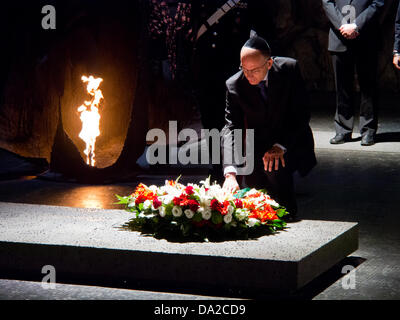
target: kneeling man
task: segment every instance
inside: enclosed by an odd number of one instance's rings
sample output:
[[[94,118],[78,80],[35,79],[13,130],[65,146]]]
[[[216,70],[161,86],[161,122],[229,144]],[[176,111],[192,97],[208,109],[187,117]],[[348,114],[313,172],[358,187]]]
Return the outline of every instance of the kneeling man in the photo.
[[[227,91],[225,118],[225,125],[222,135],[222,148],[234,149],[237,145],[234,140],[234,129],[254,129],[254,170],[250,175],[242,176],[241,186],[266,190],[279,204],[286,207],[292,219],[296,219],[297,205],[294,189],[293,174],[297,170],[301,176],[306,176],[316,164],[313,135],[309,125],[310,115],[306,104],[304,83],[296,60],[283,57],[272,57],[270,47],[264,39],[254,34],[241,49],[241,70],[226,81]],[[239,189],[237,164],[224,160],[224,173],[225,179],[224,188],[232,193]]]

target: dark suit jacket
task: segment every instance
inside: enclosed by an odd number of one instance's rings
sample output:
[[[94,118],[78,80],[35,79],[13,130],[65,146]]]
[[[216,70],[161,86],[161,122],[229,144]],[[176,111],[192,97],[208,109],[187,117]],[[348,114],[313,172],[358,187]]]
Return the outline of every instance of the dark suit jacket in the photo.
[[[262,100],[258,86],[251,86],[241,70],[226,81],[227,91],[225,125],[223,133],[222,143],[231,134],[233,129],[255,129],[255,161],[262,161],[262,157],[276,142],[288,149],[285,157],[289,157],[293,170],[298,170],[303,177],[316,165],[313,136],[309,124],[310,116],[307,106],[304,83],[296,60],[282,57],[275,57],[273,65],[268,74],[267,104]]]
[[[371,48],[376,47],[376,43],[379,38],[379,25],[378,16],[384,4],[384,0],[322,0],[323,7],[331,25],[329,36],[329,45],[328,50],[332,52],[345,52],[350,47],[362,47],[366,46]],[[353,5],[356,11],[356,17],[355,22],[359,29],[360,36],[353,40],[347,40],[341,35],[339,29],[341,27],[344,17],[348,14],[342,14],[342,8],[347,5]]]
[[[399,52],[400,52],[400,2],[399,2],[395,24],[395,36],[394,47],[394,51]]]

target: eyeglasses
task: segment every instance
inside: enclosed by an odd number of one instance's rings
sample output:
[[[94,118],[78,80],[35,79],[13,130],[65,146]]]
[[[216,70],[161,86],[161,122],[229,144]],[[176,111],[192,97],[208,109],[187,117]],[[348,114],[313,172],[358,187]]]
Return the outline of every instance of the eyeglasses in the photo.
[[[247,75],[260,73],[265,65],[267,64],[270,59],[271,58],[267,59],[263,65],[259,67],[249,70],[244,68],[241,66],[240,65],[239,70],[243,71],[243,73],[247,74]]]

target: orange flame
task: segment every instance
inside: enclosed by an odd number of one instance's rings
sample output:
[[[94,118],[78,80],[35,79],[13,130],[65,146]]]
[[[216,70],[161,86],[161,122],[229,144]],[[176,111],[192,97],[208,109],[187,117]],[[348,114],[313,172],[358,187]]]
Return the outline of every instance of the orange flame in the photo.
[[[95,145],[97,137],[100,135],[100,121],[99,106],[101,102],[104,98],[101,90],[98,88],[103,80],[104,79],[91,77],[82,76],[82,81],[87,84],[87,91],[92,97],[92,101],[85,101],[78,109],[82,123],[82,129],[79,136],[86,144],[86,148],[84,152],[87,157],[87,164],[94,167],[95,163]]]

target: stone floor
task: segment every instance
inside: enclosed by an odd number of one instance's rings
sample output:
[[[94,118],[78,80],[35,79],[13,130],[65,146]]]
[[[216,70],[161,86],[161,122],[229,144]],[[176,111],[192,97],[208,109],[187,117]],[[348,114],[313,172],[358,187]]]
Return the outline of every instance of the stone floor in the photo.
[[[360,243],[359,250],[310,284],[299,294],[299,298],[320,300],[331,299],[338,300],[357,299],[400,299],[400,218],[397,198],[400,194],[400,109],[397,98],[382,100],[378,143],[373,147],[361,147],[358,133],[353,134],[354,142],[334,147],[327,142],[334,134],[332,119],[334,112],[332,101],[324,107],[313,107],[311,124],[314,132],[318,165],[309,176],[303,179],[296,177],[297,194],[301,219],[359,222],[360,228]],[[90,208],[117,208],[114,204],[115,194],[129,194],[137,182],[95,186],[73,184],[41,180],[31,176],[0,181],[0,201],[7,202],[42,204]],[[47,293],[47,297],[38,295],[31,289],[39,284],[26,282],[2,280],[0,284],[0,298],[22,299],[53,298]],[[53,299],[69,299],[74,291],[76,298],[101,298],[102,287],[71,286],[63,288],[62,286]],[[171,176],[146,174],[137,179],[150,184],[159,184]],[[200,174],[195,176],[183,176],[183,182],[200,180],[205,176]],[[346,264],[355,267],[348,277],[344,278],[342,272]],[[108,297],[119,299],[124,296],[125,290],[115,294],[108,290]],[[347,279],[355,279],[354,286],[346,287]],[[160,296],[143,293],[142,297],[152,297],[156,299]],[[135,299],[140,297],[131,291],[127,295]],[[248,298],[237,294],[235,298]],[[187,296],[176,296],[178,300]],[[186,292],[172,294],[191,294]],[[208,296],[216,296],[219,294],[208,294]],[[92,290],[99,290],[95,295]],[[6,162],[0,159],[2,165]]]

